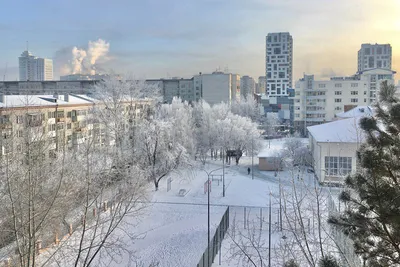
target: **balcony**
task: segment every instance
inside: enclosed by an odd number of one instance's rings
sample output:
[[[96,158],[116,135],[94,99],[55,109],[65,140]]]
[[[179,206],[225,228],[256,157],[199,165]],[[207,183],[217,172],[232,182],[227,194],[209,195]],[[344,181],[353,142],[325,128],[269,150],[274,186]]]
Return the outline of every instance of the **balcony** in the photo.
[[[57,121],[57,123],[64,123],[65,122],[65,118],[64,117],[61,117],[56,119]]]

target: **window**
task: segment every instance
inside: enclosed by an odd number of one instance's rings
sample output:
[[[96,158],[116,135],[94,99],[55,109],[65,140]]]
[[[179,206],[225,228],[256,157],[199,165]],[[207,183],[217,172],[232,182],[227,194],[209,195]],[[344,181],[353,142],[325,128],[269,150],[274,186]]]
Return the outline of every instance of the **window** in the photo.
[[[281,54],[281,48],[274,48],[274,54]]]
[[[55,131],[56,127],[56,125],[54,124],[49,124],[48,127],[48,131]]]
[[[56,112],[55,111],[53,112],[48,112],[48,118],[50,119],[51,118],[55,118],[56,116]]]
[[[351,95],[358,95],[358,91],[351,91]]]
[[[352,98],[351,101],[353,103],[357,103],[358,101],[358,99],[356,98]]]
[[[295,114],[295,117],[298,118],[300,117],[300,114]]]
[[[343,176],[347,175],[351,172],[352,168],[352,158],[350,157],[325,157],[325,167],[326,175],[331,176]]]
[[[326,86],[326,84],[319,84],[318,87],[321,88],[325,88]]]
[[[22,130],[18,130],[17,135],[17,137],[23,137],[23,131]]]
[[[19,115],[20,116],[16,116],[16,123],[18,124],[22,124],[23,122],[23,116]]]
[[[358,87],[358,83],[351,83],[351,87]]]
[[[342,84],[340,83],[336,83],[335,86],[336,87],[338,88],[342,87]]]
[[[342,95],[342,91],[335,91],[335,95]]]
[[[342,110],[342,107],[338,106],[334,108],[336,109],[335,110],[339,111]]]
[[[364,95],[367,95],[367,91],[364,91]]]
[[[342,99],[335,99],[335,102],[338,103],[342,102]]]

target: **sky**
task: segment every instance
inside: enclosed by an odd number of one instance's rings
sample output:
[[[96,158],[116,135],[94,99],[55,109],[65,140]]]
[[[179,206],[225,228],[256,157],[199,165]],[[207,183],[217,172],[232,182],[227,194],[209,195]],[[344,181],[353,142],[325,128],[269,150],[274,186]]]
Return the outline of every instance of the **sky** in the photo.
[[[301,78],[304,74],[315,74],[316,78],[327,79],[331,76],[354,74],[357,70],[357,53],[362,43],[389,43],[393,46],[392,69],[400,71],[400,0],[116,0],[112,1],[108,0],[1,0],[2,15],[0,17],[0,79],[18,80],[18,57],[26,48],[26,41],[29,41],[29,50],[37,56],[49,58],[53,58],[55,66],[54,71],[57,79],[63,65],[68,64],[72,57],[72,47],[87,49],[88,42],[101,38],[110,44],[108,56],[98,61],[99,67],[104,70],[145,79],[153,79],[171,77],[190,77],[200,72],[209,73],[219,68],[230,72],[257,77],[265,74],[265,36],[270,32],[289,32],[293,37],[293,66],[294,80]]]

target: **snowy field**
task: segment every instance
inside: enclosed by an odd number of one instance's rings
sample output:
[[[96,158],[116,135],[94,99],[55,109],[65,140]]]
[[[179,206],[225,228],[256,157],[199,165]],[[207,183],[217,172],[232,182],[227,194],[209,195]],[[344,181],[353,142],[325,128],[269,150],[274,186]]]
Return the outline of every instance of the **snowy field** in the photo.
[[[134,253],[134,266],[148,267],[152,264],[160,264],[155,266],[178,267],[197,266],[207,246],[207,194],[205,194],[205,184],[209,173],[216,175],[222,175],[222,160],[209,160],[204,167],[200,164],[188,170],[173,174],[160,182],[158,191],[151,190],[148,206],[143,210],[143,215],[136,217],[126,216],[127,229],[118,232],[120,238],[124,240],[126,250]],[[237,247],[232,236],[238,234],[251,236],[256,229],[259,234],[259,249],[265,253],[268,247],[269,223],[269,200],[272,204],[271,215],[271,254],[282,258],[282,247],[287,247],[290,243],[291,238],[288,232],[280,231],[279,198],[280,186],[282,192],[290,194],[294,182],[302,192],[315,185],[314,174],[306,172],[306,168],[285,169],[277,173],[273,172],[258,171],[258,158],[254,157],[253,175],[247,173],[247,168],[251,167],[252,157],[242,156],[239,165],[225,166],[225,197],[223,197],[223,190],[222,181],[212,180],[210,199],[210,207],[211,239],[227,207],[230,206],[230,228],[221,245],[223,251],[215,257],[214,266],[247,266],[241,257],[235,257]],[[263,140],[264,148],[280,149],[283,145],[284,139],[279,140]],[[110,266],[128,266],[127,256],[122,255],[119,261]],[[135,241],[130,240],[125,233],[135,233]],[[171,189],[167,191],[168,183],[168,178],[171,178]],[[310,210],[303,210],[304,216],[310,216]],[[279,263],[273,260],[273,266]],[[252,248],[247,248],[253,254]],[[310,232],[312,227],[308,226]]]
[[[197,169],[189,170],[172,175],[171,190],[167,192],[167,178],[160,185],[159,191],[153,192],[152,205],[148,211],[148,216],[139,227],[140,232],[147,232],[143,240],[138,240],[133,246],[142,262],[147,263],[159,261],[160,266],[196,266],[207,245],[207,196],[204,192],[204,184],[207,179],[207,173],[222,174],[222,160],[210,160],[205,167],[206,171]],[[212,236],[225,210],[225,205],[231,206],[231,225],[235,222],[237,227],[243,229],[244,213],[244,207],[246,207],[247,224],[263,224],[264,232],[268,234],[268,215],[269,195],[272,194],[272,231],[273,239],[272,246],[276,247],[281,240],[283,234],[278,231],[278,210],[277,199],[279,195],[279,182],[284,190],[290,187],[292,182],[293,171],[283,170],[275,177],[275,172],[260,172],[257,167],[258,159],[254,156],[254,179],[247,172],[247,168],[251,166],[251,157],[242,157],[238,166],[234,165],[225,168],[225,180],[226,196],[222,197],[222,182],[213,181],[210,195]],[[230,259],[229,250],[231,244],[228,237],[224,239],[221,261],[224,266],[242,266]],[[314,185],[314,177],[303,169],[301,172],[302,184]],[[275,149],[281,148],[284,142],[283,140],[264,140],[265,148],[273,147]],[[184,196],[178,196],[182,189],[186,191]],[[216,263],[219,263],[219,254],[216,258]],[[302,141],[307,142],[307,138]]]

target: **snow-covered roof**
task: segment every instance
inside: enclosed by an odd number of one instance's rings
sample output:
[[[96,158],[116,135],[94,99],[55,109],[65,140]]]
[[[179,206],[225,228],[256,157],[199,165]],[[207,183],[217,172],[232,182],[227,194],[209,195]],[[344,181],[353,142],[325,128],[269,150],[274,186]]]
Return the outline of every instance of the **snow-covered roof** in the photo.
[[[308,131],[317,142],[332,142],[355,143],[362,142],[365,136],[363,131],[359,125],[360,119],[362,117],[358,117],[354,118],[351,118],[339,120],[323,124],[312,126],[307,127]]]
[[[352,118],[368,116],[369,117],[373,116],[374,114],[373,108],[369,106],[358,106],[354,108],[345,112],[338,113],[337,112],[336,117],[343,118]]]
[[[60,95],[56,97],[52,95],[4,95],[3,100],[0,104],[0,108],[24,107],[31,106],[53,106],[57,105],[60,106],[64,105],[85,104],[91,104],[97,101],[92,98],[85,95],[73,95],[71,94],[67,96],[65,95]]]
[[[258,154],[258,158],[277,157],[281,154],[282,149],[280,148],[266,148],[266,149],[262,151]]]

